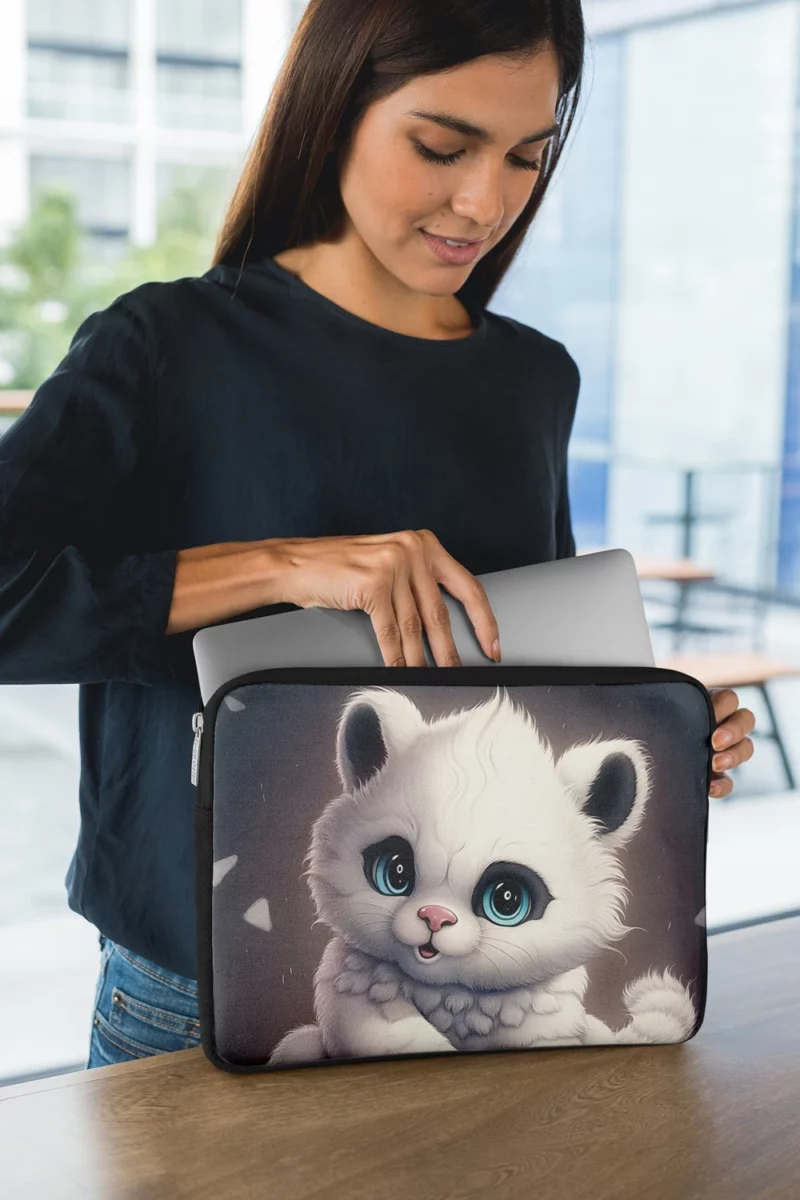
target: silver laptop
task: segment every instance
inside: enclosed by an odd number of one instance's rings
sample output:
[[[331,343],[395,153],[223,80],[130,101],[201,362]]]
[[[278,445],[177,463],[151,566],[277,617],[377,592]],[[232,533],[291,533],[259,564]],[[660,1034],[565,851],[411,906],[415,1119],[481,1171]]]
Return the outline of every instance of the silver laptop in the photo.
[[[655,665],[637,573],[632,556],[625,549],[615,549],[479,575],[498,623],[503,665]],[[344,611],[310,607],[204,628],[194,636],[193,645],[203,703],[222,685],[249,672],[264,668],[302,666],[382,666],[383,660],[369,615],[360,610]],[[496,665],[484,654],[463,605],[441,588],[449,612],[453,637],[463,665]],[[423,642],[427,665],[436,665],[425,636]]]

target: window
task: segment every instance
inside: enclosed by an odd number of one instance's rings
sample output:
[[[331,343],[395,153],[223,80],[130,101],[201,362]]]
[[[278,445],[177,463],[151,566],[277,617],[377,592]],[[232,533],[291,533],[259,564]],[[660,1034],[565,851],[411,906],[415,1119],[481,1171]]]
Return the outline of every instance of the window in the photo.
[[[63,120],[127,122],[130,118],[129,68],[127,54],[107,54],[85,53],[30,46],[28,56],[28,116]]]
[[[157,76],[158,84],[157,106],[158,124],[167,127],[188,127],[212,130],[237,130],[241,124],[241,71],[238,64],[204,63],[167,58],[159,55]]]
[[[125,122],[131,118],[129,48],[129,0],[66,0],[65,4],[50,0],[31,0],[28,9],[28,85],[27,108],[29,116],[50,119],[86,121]]]
[[[174,54],[190,57],[238,60],[241,53],[241,0],[159,0],[157,7],[157,39],[159,53]]]
[[[238,130],[241,126],[241,9],[239,3],[228,0],[162,0],[158,7],[157,48],[157,111],[159,124],[168,127],[190,127],[214,130]]]
[[[95,46],[123,48],[128,44],[130,25],[130,0],[27,0],[28,37],[40,41],[52,41],[61,44],[89,44]]]
[[[61,186],[71,191],[76,196],[78,217],[85,231],[96,239],[124,239],[128,233],[130,218],[130,161],[126,158],[75,157],[67,156],[33,155],[30,162],[31,191],[48,186]]]

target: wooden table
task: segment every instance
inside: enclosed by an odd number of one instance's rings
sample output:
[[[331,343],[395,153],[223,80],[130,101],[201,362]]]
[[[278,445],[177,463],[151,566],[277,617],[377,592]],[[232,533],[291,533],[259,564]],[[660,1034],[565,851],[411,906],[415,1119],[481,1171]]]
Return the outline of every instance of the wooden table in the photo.
[[[683,584],[687,584],[713,581],[716,577],[715,569],[685,558],[665,559],[639,555],[634,555],[637,574],[641,580],[663,580]]]
[[[0,416],[16,416],[22,413],[29,405],[34,394],[34,391],[6,390],[0,389]]]
[[[5,1200],[124,1197],[128,1200],[239,1200],[243,1198],[353,1200],[484,1200],[797,1200],[800,1190],[800,917],[710,938],[710,991],[706,1022],[694,1041],[679,1047],[573,1049],[318,1068],[244,1077],[218,1072],[197,1049],[0,1090],[0,1192]]]
[[[663,558],[635,553],[633,556],[637,574],[640,579],[668,581],[678,583],[712,582],[717,576],[714,568],[696,562],[689,558]],[[578,556],[606,551],[612,547],[599,546],[578,549]]]
[[[800,664],[754,652],[738,651],[721,651],[709,653],[671,655],[658,660],[659,666],[682,671],[700,679],[708,688],[753,686],[760,688],[774,678],[797,676],[800,672]]]

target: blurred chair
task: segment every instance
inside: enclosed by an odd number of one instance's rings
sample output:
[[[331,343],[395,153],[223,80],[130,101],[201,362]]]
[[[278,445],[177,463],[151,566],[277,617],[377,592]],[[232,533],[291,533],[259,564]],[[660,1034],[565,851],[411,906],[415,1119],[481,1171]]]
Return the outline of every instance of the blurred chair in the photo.
[[[698,679],[709,689],[729,687],[736,690],[750,687],[758,689],[763,699],[770,723],[770,728],[763,730],[758,726],[752,735],[773,740],[776,744],[789,790],[795,790],[794,774],[774,708],[769,695],[768,685],[774,678],[800,675],[800,665],[756,653],[719,651],[699,654],[675,654],[658,660],[659,666],[682,671]]]

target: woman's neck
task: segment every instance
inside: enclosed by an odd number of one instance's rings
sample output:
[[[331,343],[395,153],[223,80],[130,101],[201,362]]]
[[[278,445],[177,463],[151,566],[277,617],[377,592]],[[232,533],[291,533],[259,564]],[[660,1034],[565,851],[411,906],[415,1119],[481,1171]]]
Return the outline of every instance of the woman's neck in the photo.
[[[343,308],[372,323],[401,334],[435,340],[451,340],[471,336],[474,326],[464,305],[453,295],[435,296],[413,291],[385,270],[359,239],[352,238],[336,243],[320,243],[287,249],[273,256],[276,263],[298,277],[307,285]]]

